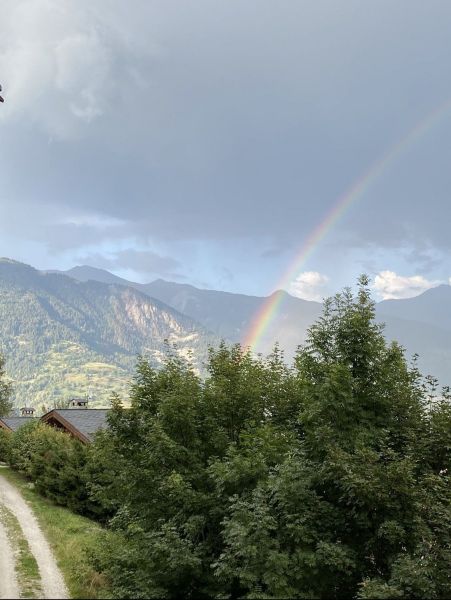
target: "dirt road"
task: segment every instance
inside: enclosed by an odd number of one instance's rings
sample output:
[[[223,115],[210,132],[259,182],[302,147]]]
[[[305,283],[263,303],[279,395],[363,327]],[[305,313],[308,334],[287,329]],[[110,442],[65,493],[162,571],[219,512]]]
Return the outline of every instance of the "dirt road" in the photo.
[[[43,593],[43,599],[65,599],[70,598],[61,573],[56,563],[49,545],[40,528],[35,516],[30,507],[25,501],[18,490],[5,479],[0,472],[0,502],[14,514],[26,538],[31,552],[34,556],[38,565]],[[18,589],[13,567],[14,563],[14,558],[4,530],[0,527],[0,574],[0,598],[18,598]],[[6,578],[3,573],[7,574]]]
[[[13,552],[5,529],[0,522],[0,599],[19,598],[19,589],[15,573]]]

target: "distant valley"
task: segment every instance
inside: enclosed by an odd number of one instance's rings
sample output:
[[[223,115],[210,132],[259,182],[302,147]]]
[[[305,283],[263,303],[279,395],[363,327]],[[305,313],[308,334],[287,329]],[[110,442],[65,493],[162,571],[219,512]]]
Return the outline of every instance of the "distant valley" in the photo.
[[[158,280],[145,284],[131,282],[100,269],[82,266],[63,272],[41,272],[29,266],[7,259],[0,259],[0,348],[7,358],[8,371],[14,380],[16,402],[50,406],[64,402],[69,396],[91,394],[95,405],[106,405],[112,392],[126,395],[138,354],[145,354],[156,366],[160,365],[167,347],[165,340],[176,345],[182,354],[192,353],[195,365],[201,373],[209,345],[217,345],[221,339],[231,342],[241,342],[254,316],[267,298],[200,289],[189,285]],[[386,301],[377,304],[377,319],[386,323],[386,337],[397,340],[406,348],[409,355],[420,353],[420,369],[438,377],[443,384],[451,382],[451,286],[440,286],[411,299]],[[261,352],[268,353],[277,340],[290,359],[297,345],[304,342],[307,329],[321,315],[322,304],[299,299],[286,294],[279,311],[262,341]]]

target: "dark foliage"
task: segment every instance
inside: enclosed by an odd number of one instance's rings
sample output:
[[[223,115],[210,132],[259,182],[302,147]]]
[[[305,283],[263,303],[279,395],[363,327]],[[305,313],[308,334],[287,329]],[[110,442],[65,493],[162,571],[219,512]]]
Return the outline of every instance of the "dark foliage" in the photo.
[[[9,462],[34,480],[38,490],[55,501],[105,521],[118,533],[90,554],[94,567],[108,577],[117,598],[449,598],[451,594],[451,491],[449,475],[451,456],[451,399],[449,390],[438,393],[435,380],[420,376],[415,362],[407,364],[402,347],[386,343],[380,326],[376,324],[367,280],[362,277],[356,298],[348,290],[327,302],[321,319],[311,328],[306,346],[300,348],[290,368],[277,347],[268,358],[255,357],[238,346],[211,349],[203,381],[190,364],[171,353],[160,371],[141,358],[131,392],[131,408],[125,408],[115,396],[108,430],[100,434],[89,448],[61,433],[29,425],[7,439]]]
[[[96,472],[95,466],[88,459],[91,449],[69,435],[37,422],[29,422],[13,433],[7,433],[0,439],[0,452],[3,451],[3,456],[10,466],[21,473],[34,482],[37,491],[59,505],[66,506],[75,512],[101,520],[106,518],[109,513],[97,503],[91,499],[89,491],[89,482]]]
[[[347,291],[327,303],[321,320],[311,328],[307,345],[299,350],[292,368],[287,368],[278,349],[268,359],[256,359],[239,347],[222,346],[210,354],[207,380],[200,381],[191,367],[173,355],[159,372],[141,360],[131,394],[132,408],[126,410],[116,401],[108,433],[96,445],[97,459],[105,464],[101,471],[112,475],[95,488],[96,499],[116,512],[111,525],[125,536],[126,544],[119,548],[106,548],[97,563],[110,576],[118,597],[377,598],[448,598],[451,594],[451,581],[448,571],[451,543],[451,494],[448,472],[451,446],[451,414],[449,394],[430,394],[416,367],[407,365],[402,347],[386,344],[380,326],[374,323],[374,306],[364,277],[357,298]]]

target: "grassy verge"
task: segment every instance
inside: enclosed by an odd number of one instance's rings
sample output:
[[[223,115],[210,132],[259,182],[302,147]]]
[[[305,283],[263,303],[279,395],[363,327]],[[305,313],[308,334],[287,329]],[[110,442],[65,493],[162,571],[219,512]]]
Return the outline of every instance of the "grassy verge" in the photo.
[[[16,571],[20,589],[21,598],[34,598],[41,597],[42,590],[40,582],[40,577],[37,563],[29,548],[27,541],[24,536],[18,521],[11,511],[4,506],[0,506],[0,520],[6,528],[13,549],[16,557]]]
[[[82,598],[87,599],[108,598],[111,594],[104,576],[93,570],[89,563],[87,556],[90,551],[95,549],[98,543],[99,537],[106,534],[98,524],[89,519],[73,513],[65,508],[56,506],[35,492],[29,482],[20,475],[7,468],[2,468],[0,473],[20,490],[23,496],[30,504],[51,546],[59,566],[63,574],[71,596],[75,599]]]

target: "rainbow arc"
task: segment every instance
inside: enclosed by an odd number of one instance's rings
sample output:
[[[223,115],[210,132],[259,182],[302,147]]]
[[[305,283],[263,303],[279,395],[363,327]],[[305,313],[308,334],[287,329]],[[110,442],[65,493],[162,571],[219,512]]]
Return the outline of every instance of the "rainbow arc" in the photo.
[[[368,168],[333,204],[322,220],[304,241],[275,287],[277,291],[267,298],[259,310],[254,316],[243,340],[243,346],[256,351],[264,335],[280,309],[284,299],[283,290],[287,288],[304,267],[306,263],[315,250],[347,211],[360,200],[369,189],[400,156],[440,122],[447,115],[451,108],[451,100],[448,100],[429,113],[422,119],[397,142],[375,161]]]

